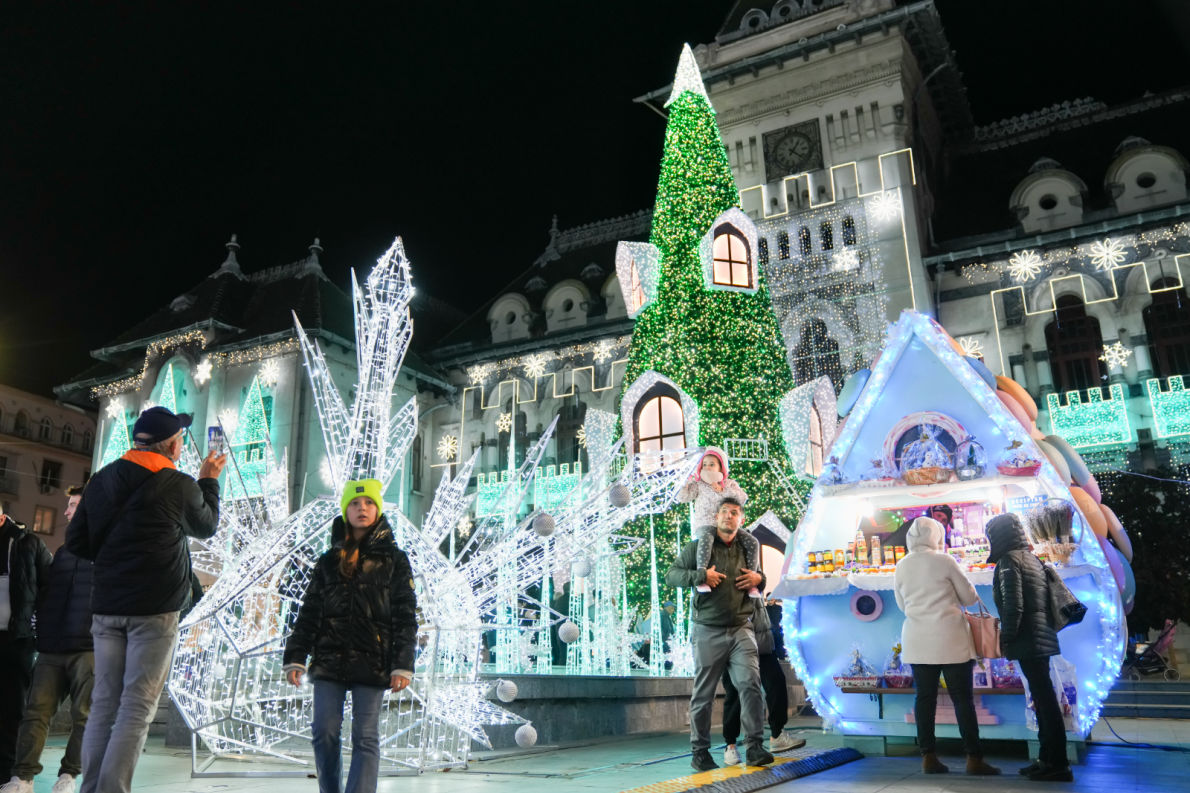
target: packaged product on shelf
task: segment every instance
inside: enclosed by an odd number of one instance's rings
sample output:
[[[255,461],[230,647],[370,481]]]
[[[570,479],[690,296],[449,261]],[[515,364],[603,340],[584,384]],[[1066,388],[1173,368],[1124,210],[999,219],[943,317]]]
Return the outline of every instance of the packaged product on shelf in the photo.
[[[906,554],[906,546],[895,546],[895,561],[899,562]]]
[[[896,561],[895,552],[895,548],[892,546],[886,546],[883,550],[883,561],[884,565],[895,565]]]
[[[849,568],[855,565],[855,542],[849,542],[845,554],[845,565]]]
[[[973,668],[973,677],[972,682],[973,688],[991,688],[991,682],[987,659],[976,659]]]
[[[871,540],[871,566],[878,567],[882,565],[883,561],[883,556],[880,537],[874,535]]]
[[[855,547],[855,554],[857,563],[861,566],[867,565],[868,559],[868,548],[865,536],[861,530],[857,532]]]

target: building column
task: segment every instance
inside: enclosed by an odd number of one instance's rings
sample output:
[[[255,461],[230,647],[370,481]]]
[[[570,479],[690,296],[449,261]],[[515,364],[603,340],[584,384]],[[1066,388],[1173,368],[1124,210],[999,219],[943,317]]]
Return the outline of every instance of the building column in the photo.
[[[1147,344],[1139,343],[1133,347],[1134,355],[1134,360],[1137,372],[1138,382],[1143,383],[1154,376],[1154,373]]]

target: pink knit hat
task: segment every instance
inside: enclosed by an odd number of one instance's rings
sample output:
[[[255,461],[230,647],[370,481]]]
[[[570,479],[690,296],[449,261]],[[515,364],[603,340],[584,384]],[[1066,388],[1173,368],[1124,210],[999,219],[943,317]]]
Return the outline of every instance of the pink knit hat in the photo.
[[[694,478],[698,478],[702,465],[702,460],[707,456],[713,456],[717,458],[720,464],[724,479],[728,479],[728,464],[726,454],[721,448],[714,446],[707,446],[704,453],[694,474]]]

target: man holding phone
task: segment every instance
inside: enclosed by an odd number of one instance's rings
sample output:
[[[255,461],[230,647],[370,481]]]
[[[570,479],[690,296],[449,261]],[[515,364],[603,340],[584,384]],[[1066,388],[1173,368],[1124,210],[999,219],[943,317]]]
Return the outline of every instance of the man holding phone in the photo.
[[[227,458],[211,449],[201,465],[197,481],[176,469],[192,417],[157,406],[144,411],[133,426],[134,448],[92,476],[66,532],[66,546],[80,557],[94,561],[92,596],[94,653],[94,684],[91,710],[83,742],[83,793],[114,791],[127,793],[168,673],[178,630],[179,613],[191,600],[191,573],[188,537],[207,539],[217,532],[219,512],[219,477]]]

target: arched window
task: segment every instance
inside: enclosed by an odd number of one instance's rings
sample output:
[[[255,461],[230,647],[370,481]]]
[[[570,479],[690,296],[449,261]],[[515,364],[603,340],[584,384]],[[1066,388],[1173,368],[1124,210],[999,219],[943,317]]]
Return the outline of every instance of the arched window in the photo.
[[[28,417],[23,411],[19,411],[14,420],[14,434],[15,434],[21,437],[28,437],[29,433],[28,421]]]
[[[812,245],[810,232],[807,227],[801,227],[799,231],[799,243],[801,255],[804,257],[810,256],[812,252]]]
[[[660,383],[647,390],[640,400],[634,412],[636,451],[640,453],[653,453],[650,457],[654,465],[660,461],[660,451],[686,448],[684,416],[678,393],[670,386]]]
[[[639,311],[646,301],[646,295],[642,285],[637,265],[634,259],[630,265],[630,293],[632,304],[630,308],[632,312]]]
[[[83,431],[83,451],[88,453],[92,450],[93,442],[93,434],[91,430],[88,429]]]
[[[70,446],[74,444],[74,431],[71,425],[67,424],[62,428],[61,435],[61,441],[63,445]]]
[[[790,256],[790,250],[789,237],[787,232],[783,231],[778,234],[778,255],[781,260],[787,260]]]
[[[1178,279],[1166,277],[1153,282],[1151,290],[1164,289],[1168,291],[1155,291],[1151,305],[1142,310],[1155,377],[1166,378],[1177,374],[1185,375],[1190,374],[1190,305]]]
[[[820,230],[821,250],[832,250],[834,246],[833,235],[833,228],[830,222],[825,222],[820,225]]]
[[[820,376],[825,375],[829,377],[836,393],[841,389],[843,382],[843,373],[838,342],[831,338],[825,322],[818,318],[802,324],[799,341],[794,350],[794,364],[795,384],[800,385],[811,381]]]
[[[53,430],[53,422],[47,417],[43,417],[39,424],[38,438],[39,440],[48,442],[52,440]]]
[[[1103,352],[1103,343],[1098,321],[1087,314],[1082,300],[1073,294],[1059,297],[1056,304],[1055,319],[1046,326],[1045,337],[1055,388],[1060,391],[1078,390],[1101,386],[1106,374],[1098,358]]]
[[[713,284],[750,288],[752,284],[752,264],[747,242],[741,234],[733,228],[724,225],[715,235],[713,246]]]
[[[769,248],[767,238],[760,238],[758,241],[758,261],[760,265],[767,265],[769,262]]]
[[[848,246],[855,245],[857,241],[857,237],[854,219],[849,215],[843,218],[842,223],[842,239],[844,246]]]

